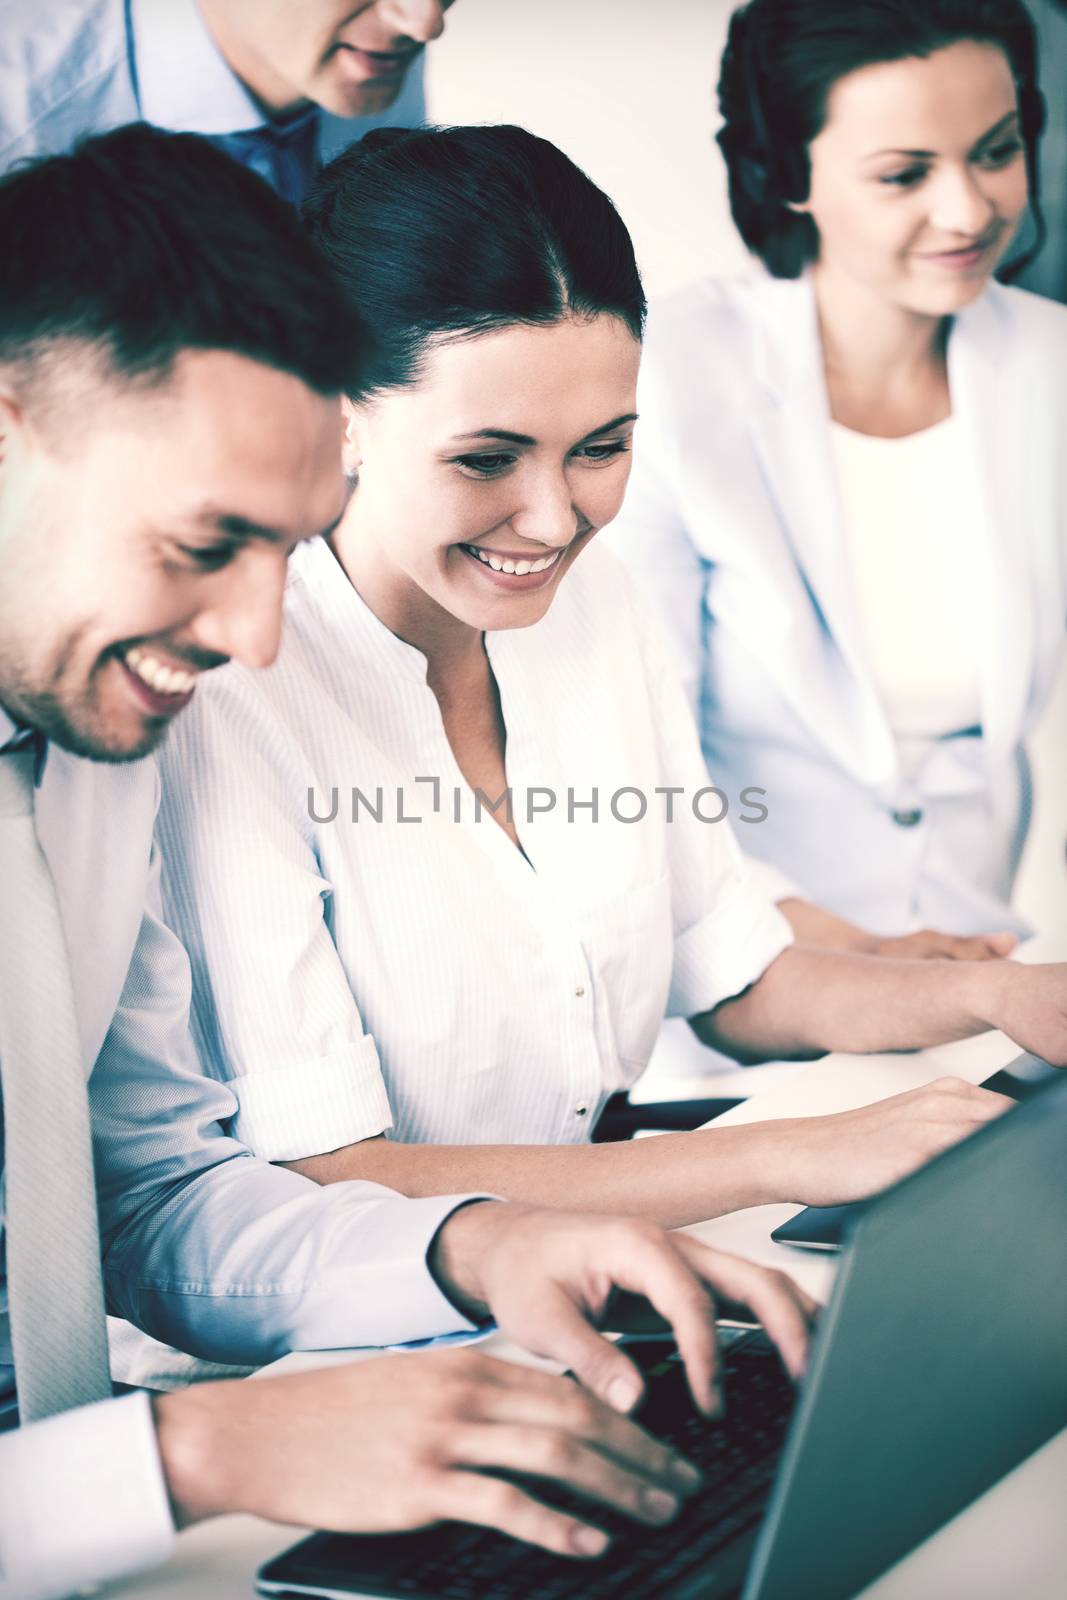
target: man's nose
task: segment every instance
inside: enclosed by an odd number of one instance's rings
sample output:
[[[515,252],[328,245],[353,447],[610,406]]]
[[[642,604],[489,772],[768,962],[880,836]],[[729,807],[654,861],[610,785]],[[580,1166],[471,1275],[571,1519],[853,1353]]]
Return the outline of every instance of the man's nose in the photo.
[[[241,662],[245,666],[255,669],[270,666],[276,658],[280,644],[287,563],[281,554],[273,551],[257,560],[238,561],[223,575],[210,600],[198,613],[191,632],[198,646]]]
[[[422,43],[429,43],[441,36],[444,30],[444,13],[446,8],[441,0],[383,0],[382,11],[383,19],[398,33]]]

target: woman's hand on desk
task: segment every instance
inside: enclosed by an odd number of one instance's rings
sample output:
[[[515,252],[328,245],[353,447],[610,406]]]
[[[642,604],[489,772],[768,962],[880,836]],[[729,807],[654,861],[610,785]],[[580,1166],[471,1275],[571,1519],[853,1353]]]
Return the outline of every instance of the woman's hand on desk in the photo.
[[[978,992],[976,1008],[988,1026],[1001,1030],[1023,1049],[1059,1067],[1067,1067],[1067,963],[1025,965],[1008,962],[1003,967],[976,969],[973,981]]]
[[[767,1158],[780,1190],[787,1185],[798,1201],[815,1206],[832,1206],[867,1198],[888,1188],[1016,1104],[1014,1100],[955,1078],[944,1078],[862,1107],[835,1114],[770,1121],[749,1126],[762,1130],[771,1146]]]
[[[1017,946],[1018,938],[1006,930],[966,938],[926,928],[901,936],[884,936],[872,933],[812,903],[796,897],[787,897],[778,902],[778,908],[786,917],[798,941],[825,950],[834,950],[901,960],[947,959],[961,961],[987,961],[1008,957]]]
[[[865,953],[891,959],[946,959],[958,961],[987,961],[1004,959],[1014,951],[1019,942],[1016,935],[1006,931],[968,937],[942,933],[931,929],[923,929],[907,935],[889,936],[865,935]]]

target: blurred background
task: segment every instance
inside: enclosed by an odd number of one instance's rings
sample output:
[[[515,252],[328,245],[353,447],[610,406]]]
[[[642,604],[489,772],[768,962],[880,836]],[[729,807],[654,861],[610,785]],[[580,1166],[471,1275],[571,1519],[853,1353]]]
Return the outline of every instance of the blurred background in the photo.
[[[455,0],[445,36],[428,52],[430,117],[439,122],[516,122],[558,144],[612,197],[632,232],[649,297],[659,296],[704,275],[728,275],[749,270],[749,258],[733,229],[726,198],[725,173],[713,136],[719,122],[713,92],[731,4],[723,0]],[[1035,777],[1035,817],[1015,895],[1018,911],[1042,931],[1067,927],[1067,661],[1056,695],[1030,745]],[[1044,144],[1042,189],[1050,242],[1027,280],[1028,286],[1067,302],[1067,7],[1062,0],[1028,0],[1041,36],[1043,81],[1051,119]]]

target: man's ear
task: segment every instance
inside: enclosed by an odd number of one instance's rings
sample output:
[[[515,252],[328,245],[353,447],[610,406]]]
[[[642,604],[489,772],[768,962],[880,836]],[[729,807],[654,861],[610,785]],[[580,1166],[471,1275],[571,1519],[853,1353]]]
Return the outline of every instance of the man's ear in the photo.
[[[342,453],[343,469],[346,476],[353,478],[357,476],[363,459],[362,438],[363,416],[362,409],[346,396],[341,399],[344,422],[344,433]]]
[[[4,466],[10,458],[13,443],[24,427],[24,414],[12,391],[0,384],[0,469]]]

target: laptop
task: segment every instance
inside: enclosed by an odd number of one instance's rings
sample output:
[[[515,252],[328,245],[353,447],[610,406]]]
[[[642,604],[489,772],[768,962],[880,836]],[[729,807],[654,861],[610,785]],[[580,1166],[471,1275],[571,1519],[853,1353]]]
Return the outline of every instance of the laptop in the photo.
[[[761,1332],[729,1332],[723,1357],[726,1417],[714,1423],[699,1416],[688,1401],[680,1363],[670,1340],[628,1346],[649,1374],[641,1420],[698,1462],[706,1482],[669,1527],[651,1530],[585,1506],[585,1514],[615,1535],[611,1550],[595,1563],[557,1557],[488,1531],[450,1522],[402,1536],[312,1536],[266,1565],[258,1576],[259,1593],[406,1600],[602,1600],[665,1597],[671,1600],[848,1600],[1067,1424],[1067,1275],[1059,1271],[1067,1225],[1067,1081],[1067,1073],[867,1206],[850,1230],[829,1304],[820,1319],[806,1378],[796,1392]],[[527,1478],[526,1485],[557,1504],[577,1504]]]

